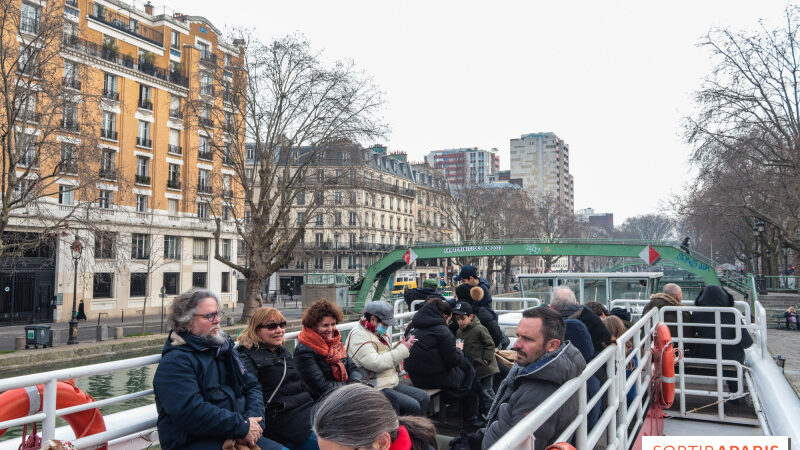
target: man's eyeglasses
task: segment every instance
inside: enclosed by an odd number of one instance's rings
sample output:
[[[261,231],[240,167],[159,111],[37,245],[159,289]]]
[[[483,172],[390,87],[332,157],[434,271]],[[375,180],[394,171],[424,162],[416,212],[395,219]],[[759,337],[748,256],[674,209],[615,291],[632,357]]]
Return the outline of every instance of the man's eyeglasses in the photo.
[[[265,324],[262,324],[257,327],[258,329],[265,328],[270,331],[274,330],[279,327],[283,329],[285,329],[287,323],[284,319],[284,321],[276,322],[269,322]]]
[[[210,322],[214,322],[218,317],[221,321],[222,317],[224,317],[225,313],[221,311],[216,311],[218,312],[214,312],[206,314],[194,314],[195,316],[202,317],[209,321]]]

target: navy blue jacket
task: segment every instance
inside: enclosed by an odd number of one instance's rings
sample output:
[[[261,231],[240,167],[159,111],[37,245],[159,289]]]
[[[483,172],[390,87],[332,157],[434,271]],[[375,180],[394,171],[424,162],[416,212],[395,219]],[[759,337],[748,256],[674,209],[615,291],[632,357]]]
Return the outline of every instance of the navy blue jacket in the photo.
[[[264,417],[264,407],[261,388],[256,377],[244,370],[231,343],[231,355],[216,357],[216,349],[209,346],[201,339],[188,333],[171,332],[162,351],[162,359],[158,366],[153,381],[158,418],[157,422],[161,446],[167,450],[189,446],[195,441],[235,439],[246,437],[249,430],[249,417]]]

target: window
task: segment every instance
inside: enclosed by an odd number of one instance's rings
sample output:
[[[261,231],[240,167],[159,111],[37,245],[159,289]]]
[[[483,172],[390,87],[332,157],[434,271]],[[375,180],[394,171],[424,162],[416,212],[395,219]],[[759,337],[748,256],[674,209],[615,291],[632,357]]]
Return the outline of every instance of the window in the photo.
[[[181,106],[181,102],[180,97],[173,95],[170,98],[170,111],[169,116],[175,118],[181,118],[180,111]]]
[[[200,77],[200,89],[202,94],[213,95],[213,90],[212,79],[210,74],[206,72],[201,72]]]
[[[297,205],[305,205],[305,192],[298,192],[296,197]]]
[[[171,48],[178,49],[180,49],[180,46],[179,41],[180,35],[178,31],[172,29],[171,34],[171,39],[170,44]]]
[[[232,219],[232,211],[231,207],[227,206],[223,206],[222,211],[222,219],[225,221],[231,221]]]
[[[354,226],[357,224],[357,214],[354,212],[350,212],[349,215],[349,225]]]
[[[61,142],[61,171],[65,173],[75,173],[77,168],[76,160],[76,148],[75,144],[65,143],[67,142]]]
[[[132,236],[132,259],[149,259],[150,240],[150,236],[148,234],[144,234],[134,233]]]
[[[229,239],[222,239],[221,246],[221,256],[226,259],[230,259],[231,257],[231,240]]]
[[[350,248],[355,248],[357,240],[357,236],[356,233],[350,233],[349,236],[349,242]]]
[[[209,218],[209,206],[208,202],[198,202],[197,205],[197,217],[202,219],[206,219]]]
[[[301,226],[303,222],[304,217],[304,213],[302,212],[297,212],[296,225],[297,226]]]
[[[112,150],[103,150],[101,160],[100,174],[101,178],[114,178],[115,172],[114,167],[115,169],[115,152]]]
[[[323,226],[324,224],[323,215],[320,213],[316,215],[315,224],[318,226]]]
[[[335,226],[339,226],[342,225],[342,213],[340,212],[335,212],[334,215],[334,224]]]
[[[168,150],[170,153],[181,154],[180,139],[180,131],[176,129],[170,129]]]
[[[198,157],[202,159],[210,160],[212,159],[211,150],[211,145],[209,140],[207,136],[201,135],[199,138]]]
[[[64,129],[72,131],[77,131],[79,126],[78,121],[78,108],[76,104],[72,102],[68,101],[63,103],[62,110],[62,121],[61,125]]]
[[[99,202],[98,204],[99,208],[106,209],[111,209],[113,206],[113,191],[109,190],[100,190]]]
[[[295,265],[296,269],[305,269],[305,260],[301,259],[297,259],[299,260],[296,260]]]
[[[39,73],[37,65],[36,50],[30,46],[20,47],[19,56],[17,62],[18,72],[25,75],[34,76],[38,76]]]
[[[140,120],[139,123],[138,133],[137,140],[137,145],[144,147],[150,148],[152,145],[150,137],[150,123],[145,121]]]
[[[323,233],[315,233],[315,242],[317,247],[320,247],[323,243]]]
[[[208,260],[208,239],[204,238],[193,238],[193,260]]]
[[[93,298],[97,299],[100,298],[109,298],[113,297],[113,288],[114,273],[94,273],[93,292]]]
[[[193,272],[192,277],[192,287],[199,288],[206,288],[207,276],[207,272]]]
[[[142,297],[146,296],[148,275],[147,273],[130,273],[130,297]]]
[[[198,174],[198,191],[202,193],[211,193],[210,178],[210,171],[203,169],[199,169]]]
[[[323,263],[324,261],[322,257],[320,256],[316,256],[314,259],[314,269],[323,269]]]
[[[350,205],[356,205],[357,201],[357,195],[356,191],[351,191],[349,194],[349,201]]]
[[[221,277],[221,286],[220,290],[222,293],[226,293],[230,292],[230,272],[222,272]]]
[[[164,237],[164,259],[180,259],[181,253],[180,247],[181,239],[179,236],[170,236],[168,235]]]
[[[165,295],[177,295],[179,291],[179,272],[163,272],[163,282],[162,284],[165,290]]]
[[[59,185],[59,204],[64,205],[73,205],[74,201],[74,187],[69,185]]]
[[[340,255],[334,255],[333,260],[333,269],[341,269],[342,267],[342,256]]]
[[[348,257],[348,269],[356,269],[357,267],[357,256],[351,255],[349,256]]]
[[[168,174],[167,187],[175,189],[180,189],[181,186],[180,181],[180,171],[181,167],[176,164],[168,164]]]
[[[148,196],[144,195],[138,195],[137,193],[136,198],[136,212],[142,213],[146,213],[148,210]]]
[[[137,156],[137,167],[136,169],[137,181],[140,181],[139,177],[147,178],[146,183],[149,183],[149,158],[144,156]]]
[[[342,195],[341,191],[334,191],[334,204],[337,205],[341,205],[342,203]]]
[[[78,84],[80,76],[79,71],[78,65],[76,63],[69,61],[65,61],[64,66],[64,74],[63,81],[64,85],[68,87],[79,88],[81,84]]]
[[[176,199],[168,199],[168,212],[170,216],[177,216],[178,214],[179,201]]]
[[[114,113],[103,111],[102,127],[101,134],[102,137],[108,139],[117,140],[116,123],[116,118]]]
[[[41,17],[41,12],[39,7],[23,2],[21,3],[21,19],[19,28],[21,32],[32,34],[38,34]]]
[[[115,251],[114,253],[116,234],[114,233],[97,232],[95,235],[95,240],[94,255],[96,259],[111,259],[115,257]]]

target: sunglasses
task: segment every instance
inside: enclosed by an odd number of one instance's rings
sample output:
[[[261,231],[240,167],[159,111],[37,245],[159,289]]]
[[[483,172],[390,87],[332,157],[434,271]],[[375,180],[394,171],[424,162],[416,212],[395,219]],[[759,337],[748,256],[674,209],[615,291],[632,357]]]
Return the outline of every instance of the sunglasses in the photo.
[[[265,328],[271,331],[274,330],[279,327],[283,329],[285,329],[287,323],[284,319],[284,321],[276,322],[269,322],[265,324],[262,324],[257,327],[258,329]]]

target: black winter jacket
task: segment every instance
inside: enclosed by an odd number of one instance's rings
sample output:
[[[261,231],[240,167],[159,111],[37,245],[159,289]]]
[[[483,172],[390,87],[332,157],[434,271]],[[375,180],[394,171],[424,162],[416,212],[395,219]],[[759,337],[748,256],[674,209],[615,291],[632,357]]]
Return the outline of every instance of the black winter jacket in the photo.
[[[262,389],[264,403],[266,408],[266,422],[264,426],[264,436],[282,444],[290,444],[294,447],[301,447],[311,432],[311,410],[314,403],[312,397],[304,388],[291,354],[284,347],[278,347],[273,351],[269,350],[263,343],[250,349],[238,347],[242,361],[249,372],[257,377]],[[274,392],[274,396],[268,405],[267,402]],[[280,382],[280,387],[275,391]]]
[[[200,338],[190,334],[170,332],[162,352],[162,357],[153,379],[156,406],[158,413],[158,428],[161,446],[167,450],[189,447],[196,441],[236,439],[245,437],[249,430],[249,417],[263,417],[264,409],[261,388],[256,378],[245,370],[241,373],[238,362],[230,359],[239,357],[231,344],[231,355],[216,357],[216,349],[209,346]]]
[[[318,354],[311,348],[299,342],[294,353],[295,367],[301,379],[306,391],[310,393],[315,402],[320,399],[329,391],[345,385],[345,384],[334,379],[332,370],[324,358]],[[361,382],[362,378],[361,374],[351,359],[348,357],[342,359],[348,374],[348,383],[357,382]]]
[[[461,376],[450,373],[459,370],[458,366],[465,361],[462,351],[455,346],[455,337],[447,326],[443,317],[434,303],[430,303],[425,305],[415,314],[406,334],[415,335],[417,341],[410,350],[410,355],[404,362],[404,367],[415,386],[422,387],[455,388],[459,387]],[[472,364],[467,361],[468,365]]]
[[[566,320],[571,318],[576,319],[585,324],[589,332],[594,349],[594,355],[599,354],[605,348],[605,344],[610,341],[611,335],[600,317],[593,312],[586,306],[576,304],[567,307],[562,313],[562,318]]]
[[[732,295],[725,291],[718,285],[708,285],[702,289],[696,301],[694,306],[707,307],[734,307],[734,300]],[[722,359],[733,360],[743,363],[745,358],[744,349],[749,348],[753,343],[752,339],[746,329],[741,328],[741,342],[731,345],[722,345]],[[716,344],[695,344],[695,357],[715,359]],[[691,322],[711,324],[715,323],[715,312],[693,312]],[[694,327],[695,337],[714,339],[716,330],[712,327]],[[728,327],[721,327],[721,339],[733,339],[735,335],[735,329]],[[735,318],[734,313],[721,313],[720,320],[722,324],[735,324]]]
[[[416,288],[408,289],[403,293],[404,300],[410,310],[413,301],[418,300],[426,300],[428,296],[435,295],[441,295],[437,290],[428,288],[420,287],[422,288]],[[419,304],[415,310],[418,310],[421,306]]]

